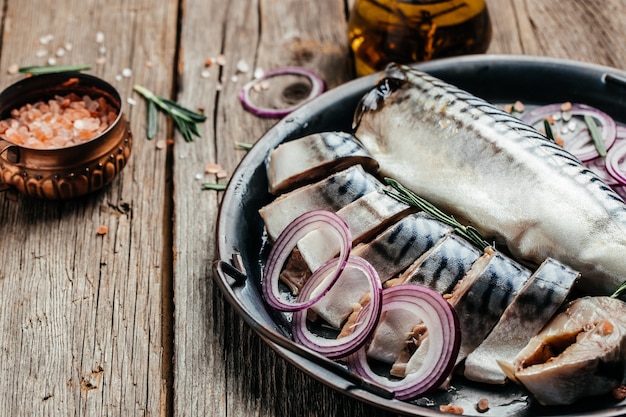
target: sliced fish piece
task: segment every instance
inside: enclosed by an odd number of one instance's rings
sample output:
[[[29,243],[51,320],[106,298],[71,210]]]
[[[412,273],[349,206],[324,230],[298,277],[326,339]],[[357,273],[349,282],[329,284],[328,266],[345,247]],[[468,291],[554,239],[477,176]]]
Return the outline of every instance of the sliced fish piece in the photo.
[[[626,342],[626,304],[618,299],[607,297],[584,297],[573,301],[542,330],[533,338],[514,360],[512,377],[525,386],[542,405],[562,405],[571,404],[584,397],[605,394],[624,383]]]
[[[529,270],[523,267],[501,253],[488,248],[484,258],[480,259],[478,265],[469,272],[457,285],[452,292],[448,300],[458,314],[461,333],[461,347],[457,360],[457,364],[467,357],[474,349],[480,345],[496,324],[506,308],[529,278],[531,274]],[[483,268],[485,257],[490,261]]]
[[[539,332],[563,304],[580,274],[559,262],[549,258],[537,269],[504,312],[497,324],[484,341],[473,351],[467,357],[464,364],[464,376],[471,380],[491,384],[505,384],[507,377],[497,362],[512,362],[533,336]]]
[[[412,208],[389,196],[382,191],[378,190],[365,195],[337,211],[337,215],[345,220],[350,229],[354,245],[367,240],[380,231],[407,214]],[[339,242],[328,232],[324,230],[317,230],[308,234],[298,242],[298,248],[302,257],[310,270],[313,271],[324,263],[338,254],[340,249]]]
[[[378,162],[382,175],[392,177],[441,209],[452,214],[461,222],[474,226],[485,237],[505,244],[516,258],[538,265],[548,258],[553,258],[581,272],[582,277],[578,282],[579,288],[593,294],[611,294],[626,277],[626,205],[600,178],[564,149],[549,141],[535,129],[483,100],[433,77],[408,67],[395,65],[388,68],[378,86],[364,97],[355,115],[355,136]]]
[[[399,277],[397,284],[409,283],[426,286],[442,294],[447,294],[451,292],[456,284],[461,280],[470,269],[473,264],[482,256],[481,252],[472,246],[465,240],[455,235],[448,235],[443,238],[429,251],[421,257]]]
[[[300,215],[315,209],[323,209],[335,212],[350,203],[365,195],[382,187],[381,183],[370,174],[366,173],[361,166],[357,165],[332,175],[318,182],[297,189],[281,196],[259,210],[260,215],[264,221],[267,232],[271,239],[275,240],[286,227]]]
[[[434,245],[439,239],[448,234],[452,233],[452,228],[434,219],[423,212],[407,215],[391,226],[371,241],[358,245],[352,250],[352,254],[366,259],[377,271],[383,283],[405,270],[420,256]]]
[[[321,179],[333,172],[340,171],[350,166],[359,164],[371,171],[375,171],[378,166],[376,162],[351,134],[342,132],[323,132],[310,135],[279,145],[269,156],[266,162],[266,166],[270,193],[278,194]]]

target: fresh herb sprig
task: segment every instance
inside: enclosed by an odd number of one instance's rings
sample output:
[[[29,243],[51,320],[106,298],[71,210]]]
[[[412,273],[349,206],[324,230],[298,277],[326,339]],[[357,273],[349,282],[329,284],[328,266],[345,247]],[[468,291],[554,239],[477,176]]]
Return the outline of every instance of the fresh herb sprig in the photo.
[[[411,206],[416,207],[432,216],[436,219],[454,228],[455,232],[469,241],[476,246],[481,249],[491,246],[480,234],[477,230],[470,226],[466,226],[461,224],[452,216],[445,213],[424,199],[405,187],[396,180],[389,178],[385,178],[385,182],[392,188],[386,188],[385,193],[399,201]]]
[[[38,75],[58,73],[67,72],[74,72],[83,71],[91,69],[91,66],[87,65],[46,65],[44,66],[27,66],[19,68],[18,71],[23,74]]]
[[[584,115],[584,121],[589,131],[591,137],[594,143],[594,145],[599,155],[602,157],[606,156],[607,152],[606,146],[603,139],[598,127],[593,117],[588,115]]]
[[[201,137],[197,124],[206,121],[205,115],[186,108],[171,100],[163,97],[158,96],[144,87],[136,84],[133,89],[144,97],[148,101],[147,122],[147,127],[146,131],[148,139],[152,139],[158,130],[158,111],[159,109],[172,118],[176,127],[182,135],[185,141],[189,142],[193,141],[194,136]]]

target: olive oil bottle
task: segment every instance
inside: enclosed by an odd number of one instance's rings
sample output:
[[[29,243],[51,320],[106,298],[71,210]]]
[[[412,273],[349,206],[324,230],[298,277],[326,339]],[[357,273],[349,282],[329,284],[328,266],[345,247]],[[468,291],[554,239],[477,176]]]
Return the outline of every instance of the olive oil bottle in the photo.
[[[356,0],[349,18],[349,37],[351,48],[354,54],[356,73],[360,76],[383,70],[390,61],[405,64],[452,56],[485,52],[491,40],[491,24],[485,0]]]

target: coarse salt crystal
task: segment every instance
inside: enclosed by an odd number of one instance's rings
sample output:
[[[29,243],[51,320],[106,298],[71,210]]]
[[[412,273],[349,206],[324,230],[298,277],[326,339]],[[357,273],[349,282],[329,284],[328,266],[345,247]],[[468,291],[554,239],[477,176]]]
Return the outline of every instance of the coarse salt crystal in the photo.
[[[203,174],[199,173],[195,174],[195,179],[197,180],[201,180],[203,178]]]
[[[95,62],[96,62],[97,65],[104,65],[106,62],[106,58],[104,57],[98,57]]]
[[[65,50],[67,51],[71,51],[73,47],[72,43],[68,42],[66,42],[64,46]]]
[[[67,51],[63,48],[58,48],[56,52],[56,56],[58,57],[62,57],[65,56],[66,52]]]
[[[119,74],[114,77],[116,81],[120,81],[122,80],[122,76]]]
[[[137,104],[136,100],[131,97],[128,97],[127,100],[128,104],[132,106],[136,105]]]
[[[265,73],[263,69],[258,67],[254,70],[254,77],[255,79],[259,79],[263,77]]]
[[[122,71],[122,76],[126,78],[128,78],[132,76],[132,70],[129,68],[124,68]]]
[[[11,64],[7,69],[7,73],[11,75],[17,74],[19,70],[19,68],[17,64]]]
[[[48,51],[45,49],[40,49],[36,51],[35,56],[38,58],[42,58],[48,55]]]
[[[238,72],[242,73],[246,73],[250,71],[250,67],[246,61],[244,60],[239,60],[236,65],[236,68]]]
[[[99,31],[96,34],[96,43],[103,43],[105,39],[105,36],[103,32]]]
[[[42,36],[39,39],[39,43],[43,45],[47,45],[48,44],[54,39],[54,35],[50,34]]]
[[[231,80],[234,84],[235,83],[238,81],[238,77],[237,75],[233,75],[231,78]]]
[[[201,75],[202,78],[209,78],[210,76],[210,71],[207,69],[203,69],[205,70],[202,70],[200,75]]]
[[[48,65],[52,66],[55,65],[56,65],[57,61],[55,57],[49,57],[47,61]]]
[[[98,50],[98,52],[101,56],[102,55],[106,54],[107,50],[106,46],[100,46]]]

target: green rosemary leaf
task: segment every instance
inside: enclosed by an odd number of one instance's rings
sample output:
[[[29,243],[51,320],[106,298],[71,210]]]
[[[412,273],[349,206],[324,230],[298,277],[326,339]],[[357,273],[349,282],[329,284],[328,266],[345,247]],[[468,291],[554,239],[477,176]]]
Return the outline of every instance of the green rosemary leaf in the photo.
[[[164,103],[173,108],[175,108],[188,117],[193,120],[197,122],[201,122],[205,121],[207,117],[203,114],[196,112],[184,107],[172,100],[165,98],[160,98]]]
[[[393,188],[384,191],[392,197],[408,205],[416,207],[429,214],[438,220],[454,228],[457,233],[481,249],[483,249],[491,245],[479,234],[477,230],[470,226],[465,226],[460,223],[452,216],[446,214],[429,202],[405,187],[396,180],[389,178],[385,178],[385,182]]]
[[[156,104],[152,101],[148,101],[147,122],[147,138],[152,139],[156,134],[158,130],[158,114]]]
[[[626,281],[619,286],[611,296],[613,298],[619,298],[626,290]]]
[[[255,144],[244,142],[235,142],[235,146],[240,149],[247,150],[251,150],[254,145]]]
[[[556,143],[556,142],[549,120],[545,119],[544,119],[543,123],[547,138],[554,143]]]
[[[39,75],[55,73],[68,72],[75,72],[87,70],[91,69],[91,66],[87,65],[48,65],[44,66],[27,66],[19,68],[18,71],[21,73],[35,75]]]
[[[210,190],[221,191],[225,190],[227,185],[226,184],[212,183],[203,183],[202,185],[202,189],[206,190]]]
[[[599,155],[603,157],[607,155],[607,150],[604,141],[596,123],[593,117],[588,115],[584,115],[584,120],[587,126],[597,151]]]
[[[193,141],[194,136],[201,136],[197,123],[206,121],[206,116],[188,109],[169,99],[162,97],[156,95],[146,88],[136,84],[133,89],[144,97],[148,102],[148,118],[147,135],[149,139],[156,134],[156,117],[157,109],[159,109],[173,119],[176,128],[187,142]]]

